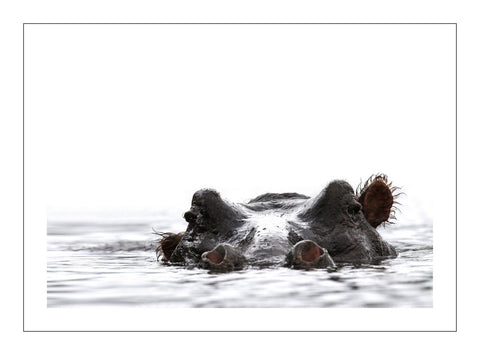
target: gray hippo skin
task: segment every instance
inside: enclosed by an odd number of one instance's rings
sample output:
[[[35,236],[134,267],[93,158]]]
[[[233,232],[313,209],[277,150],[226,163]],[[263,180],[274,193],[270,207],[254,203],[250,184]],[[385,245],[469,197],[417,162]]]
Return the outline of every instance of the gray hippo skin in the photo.
[[[246,203],[235,204],[223,200],[217,191],[210,189],[199,190],[194,194],[190,210],[185,213],[184,217],[188,224],[186,231],[178,234],[168,233],[160,233],[163,237],[157,250],[157,257],[163,256],[162,260],[166,263],[175,265],[196,266],[218,271],[236,270],[246,266],[285,266],[304,269],[334,267],[336,262],[369,263],[377,260],[396,256],[396,251],[392,246],[381,238],[376,228],[394,218],[395,189],[388,181],[385,175],[373,176],[355,193],[350,184],[341,180],[331,181],[318,196],[312,198],[296,193],[268,193],[257,197]]]

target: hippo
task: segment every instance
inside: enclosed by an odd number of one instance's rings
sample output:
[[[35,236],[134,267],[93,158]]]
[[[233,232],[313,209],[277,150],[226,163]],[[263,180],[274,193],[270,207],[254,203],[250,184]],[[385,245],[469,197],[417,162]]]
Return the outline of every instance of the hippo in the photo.
[[[397,198],[400,193],[394,194],[397,190],[383,173],[371,176],[364,184],[360,183],[355,192],[348,182],[341,180],[333,180],[315,198],[296,193],[266,193],[252,199],[246,203],[232,203],[223,199],[218,192],[212,189],[203,189],[194,193],[190,209],[183,215],[188,224],[186,231],[179,233],[156,233],[162,236],[157,249],[157,260],[162,256],[162,262],[172,265],[196,266],[214,271],[224,271],[239,270],[246,266],[261,267],[283,266],[302,269],[327,268],[335,268],[337,263],[370,263],[387,258],[393,258],[397,256],[395,248],[383,239],[376,228],[392,221],[395,217]]]

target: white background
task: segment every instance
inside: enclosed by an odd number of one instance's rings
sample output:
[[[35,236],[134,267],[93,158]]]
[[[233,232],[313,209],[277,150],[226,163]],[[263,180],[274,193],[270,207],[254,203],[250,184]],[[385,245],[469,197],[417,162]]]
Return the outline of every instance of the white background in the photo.
[[[247,198],[266,191],[305,191],[316,194],[331,179],[344,178],[353,182],[374,172],[385,172],[398,178],[407,194],[403,199],[409,213],[415,208],[427,216],[417,217],[417,223],[434,222],[435,277],[433,310],[392,310],[386,321],[382,312],[360,310],[259,310],[266,315],[252,327],[247,312],[232,310],[186,311],[187,316],[198,313],[223,314],[226,319],[220,329],[371,330],[436,330],[454,329],[454,260],[450,254],[455,245],[454,213],[455,125],[455,25],[30,25],[25,26],[25,69],[26,213],[27,261],[44,244],[45,202],[53,211],[101,214],[112,210],[129,211],[157,205],[164,209],[174,208],[184,199],[182,209],[188,209],[191,192],[200,187],[214,187],[226,195]],[[159,325],[130,317],[127,322],[119,322],[106,313],[93,324],[90,318],[75,318],[68,312],[48,312],[49,316],[28,317],[29,329],[158,329]],[[27,274],[29,292],[26,298],[28,313],[42,309],[44,272],[28,261]],[[215,316],[196,326],[184,323],[182,318],[164,324],[160,329],[218,329]],[[278,320],[296,317],[303,319],[299,324],[284,324]],[[161,310],[162,315],[175,319],[178,310]],[[448,207],[432,208],[448,201]],[[325,321],[320,324],[315,319],[320,315]],[[418,321],[409,323],[414,313]],[[306,312],[316,317],[301,316]]]
[[[402,199],[403,223],[411,222],[411,208],[424,214],[420,222],[431,222],[435,188],[444,165],[452,169],[454,156],[455,71],[454,25],[397,25],[153,25],[26,25],[26,110],[27,156],[41,167],[47,204],[51,215],[115,210],[128,211],[188,208],[191,196],[196,189],[214,187],[227,198],[242,201],[264,192],[296,191],[312,195],[318,193],[330,179],[346,179],[354,186],[374,173],[387,173],[409,197]]]
[[[445,351],[457,351],[459,343],[468,347],[474,333],[473,318],[478,309],[474,300],[476,293],[470,288],[475,277],[470,271],[475,269],[475,258],[478,242],[472,224],[476,219],[472,203],[478,200],[478,190],[475,186],[479,176],[470,155],[478,149],[473,118],[478,116],[476,85],[479,79],[478,68],[474,65],[480,61],[475,33],[478,29],[474,9],[466,6],[466,2],[403,2],[401,7],[388,7],[382,3],[371,2],[359,4],[352,2],[327,7],[307,2],[296,2],[293,8],[287,2],[263,3],[255,2],[255,8],[232,6],[221,3],[207,5],[192,3],[187,6],[183,2],[177,6],[160,5],[156,8],[148,8],[146,1],[135,8],[122,4],[96,3],[95,10],[83,1],[82,7],[67,7],[61,2],[24,2],[7,7],[2,13],[2,47],[5,54],[2,58],[2,97],[6,98],[2,106],[2,123],[8,123],[1,132],[2,153],[6,152],[7,174],[2,176],[2,195],[7,197],[7,203],[2,205],[2,214],[5,225],[4,254],[1,260],[5,283],[12,292],[2,293],[5,318],[2,319],[2,331],[8,340],[6,346],[24,351],[44,349],[52,353],[64,353],[66,349],[74,354],[92,350],[132,352],[182,348],[188,351],[200,351],[213,341],[222,344],[235,341],[236,346],[231,349],[234,354],[258,347],[258,342],[267,343],[273,351],[298,349],[299,344],[321,344],[325,350],[338,350],[338,344],[348,351],[373,353],[377,349],[397,354],[413,349],[419,352],[440,350]],[[253,334],[247,340],[244,335],[232,334],[136,334],[88,334],[87,341],[78,341],[78,334],[21,334],[22,324],[22,260],[21,256],[22,244],[21,230],[22,220],[21,98],[21,23],[29,21],[80,21],[150,21],[155,22],[178,21],[203,21],[233,22],[237,21],[368,22],[459,22],[459,97],[459,197],[459,280],[459,332],[454,334],[370,334],[366,333],[290,334]],[[435,201],[449,207],[452,198],[442,199],[443,193],[452,190],[440,185],[433,193],[441,198]],[[44,263],[39,263],[38,270],[45,270]],[[435,227],[441,220],[434,215]],[[417,317],[411,317],[410,323],[417,323]],[[96,320],[95,315],[84,315]],[[343,323],[350,322],[347,315]]]

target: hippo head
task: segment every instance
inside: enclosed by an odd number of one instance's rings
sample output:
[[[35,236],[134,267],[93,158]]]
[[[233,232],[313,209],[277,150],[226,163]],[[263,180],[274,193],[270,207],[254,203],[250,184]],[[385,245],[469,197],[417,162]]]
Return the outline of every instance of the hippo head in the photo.
[[[233,204],[223,199],[217,191],[209,189],[199,190],[194,194],[190,210],[185,213],[184,217],[188,224],[186,231],[178,234],[164,233],[156,254],[163,255],[164,262],[180,265],[195,265],[214,270],[232,270],[241,268],[246,265],[263,266],[283,265],[298,268],[315,268],[332,267],[337,262],[370,262],[377,259],[396,256],[395,249],[378,234],[376,228],[394,217],[395,190],[384,175],[372,176],[356,193],[347,181],[335,180],[328,184],[320,194],[312,198],[297,193],[265,194],[257,197],[246,203]]]

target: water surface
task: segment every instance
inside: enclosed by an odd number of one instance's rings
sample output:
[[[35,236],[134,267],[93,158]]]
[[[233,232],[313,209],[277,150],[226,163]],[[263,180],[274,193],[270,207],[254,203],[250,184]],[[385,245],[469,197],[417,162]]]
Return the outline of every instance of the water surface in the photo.
[[[152,232],[152,228],[162,231],[180,231],[177,220],[171,216],[152,218],[148,217],[125,221],[116,217],[94,220],[48,220],[47,307],[85,307],[102,306],[155,307],[432,307],[433,261],[432,224],[422,224],[388,226],[379,230],[383,237],[396,247],[398,254],[397,259],[388,259],[372,265],[341,264],[336,270],[297,270],[286,268],[247,268],[241,271],[226,273],[213,273],[203,269],[168,266],[156,261],[155,250],[157,237]]]

